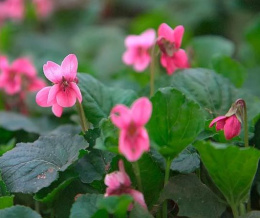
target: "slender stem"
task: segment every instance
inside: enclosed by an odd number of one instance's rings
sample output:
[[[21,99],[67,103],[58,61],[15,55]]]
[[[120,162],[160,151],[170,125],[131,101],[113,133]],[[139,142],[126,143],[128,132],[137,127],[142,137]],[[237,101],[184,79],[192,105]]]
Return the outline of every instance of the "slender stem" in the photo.
[[[155,68],[155,44],[152,48],[151,52],[151,56],[150,71],[150,98],[154,93],[154,84]]]
[[[81,103],[77,102],[79,101],[77,99],[76,105],[77,109],[80,119],[81,127],[84,134],[85,134],[85,133],[88,129],[87,119],[86,119],[84,111]]]
[[[168,182],[170,173],[171,160],[172,159],[168,158],[166,160],[165,176],[164,183],[164,185],[165,187]],[[163,204],[162,213],[163,211],[163,218],[167,218],[168,211],[167,210],[167,200],[165,200]]]
[[[230,204],[234,218],[238,218],[239,216],[239,214],[237,206],[234,204]]]
[[[35,201],[35,211],[40,214],[40,205],[38,201],[36,199]]]
[[[141,179],[140,170],[137,160],[136,162],[132,162],[132,166],[134,173],[136,177],[138,189],[140,192],[143,192],[142,184]]]
[[[246,214],[246,208],[244,203],[240,203],[239,207],[240,215],[241,216]]]
[[[245,147],[248,147],[249,145],[248,132],[248,128],[247,115],[247,111],[246,104],[244,101],[243,114],[244,130],[244,143]]]

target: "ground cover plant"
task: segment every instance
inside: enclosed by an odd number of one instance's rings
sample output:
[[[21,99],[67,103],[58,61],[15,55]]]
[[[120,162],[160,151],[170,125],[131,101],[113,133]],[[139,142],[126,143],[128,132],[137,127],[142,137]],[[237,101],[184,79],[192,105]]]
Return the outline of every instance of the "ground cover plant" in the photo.
[[[24,217],[28,218],[49,217],[63,218],[106,217],[189,217],[194,218],[225,217],[260,217],[260,178],[259,174],[260,122],[260,18],[258,1],[233,0],[229,1],[188,0],[160,1],[94,1],[10,0],[0,1],[0,214],[0,218]]]

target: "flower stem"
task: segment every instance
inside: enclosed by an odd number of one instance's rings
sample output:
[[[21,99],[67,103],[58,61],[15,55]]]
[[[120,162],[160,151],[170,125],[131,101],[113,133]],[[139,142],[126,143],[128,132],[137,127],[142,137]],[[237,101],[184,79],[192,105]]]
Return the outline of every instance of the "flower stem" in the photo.
[[[150,71],[150,98],[154,93],[154,84],[155,68],[155,44],[152,48],[151,52],[151,56]]]
[[[170,173],[171,160],[172,159],[168,158],[166,160],[165,176],[164,183],[164,188],[168,182]],[[163,211],[163,218],[167,218],[167,212],[168,214],[167,207],[167,200],[165,200],[163,204],[162,213]]]
[[[237,206],[234,204],[230,204],[234,218],[238,218],[239,216],[239,214]]]
[[[242,216],[246,214],[246,209],[245,204],[241,203],[240,204],[239,206],[240,216]]]
[[[142,184],[141,179],[140,170],[137,160],[136,162],[132,162],[132,166],[134,173],[136,177],[138,189],[140,192],[143,192]]]
[[[247,115],[247,111],[246,104],[244,101],[243,114],[244,130],[244,143],[245,147],[248,147],[249,146],[248,131],[248,126]]]
[[[86,119],[84,111],[81,103],[77,100],[76,105],[78,113],[80,118],[80,122],[83,133],[85,134],[85,133],[88,129],[87,119]]]

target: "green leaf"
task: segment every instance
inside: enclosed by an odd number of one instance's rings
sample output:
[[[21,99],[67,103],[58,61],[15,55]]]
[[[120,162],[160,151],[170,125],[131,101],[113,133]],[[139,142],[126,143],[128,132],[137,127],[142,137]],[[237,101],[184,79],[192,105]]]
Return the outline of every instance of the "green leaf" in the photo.
[[[145,209],[139,204],[135,202],[134,205],[133,209],[131,210],[130,215],[129,217],[132,218],[142,217],[143,218],[153,218],[153,216]]]
[[[210,64],[213,57],[219,55],[224,55],[231,56],[234,52],[234,46],[233,42],[229,40],[222,37],[216,36],[200,36],[193,38],[193,39],[189,45],[190,49],[192,50],[194,65],[197,67],[209,67]]]
[[[131,196],[127,195],[121,195],[119,196],[111,196],[100,199],[97,203],[98,207],[101,209],[105,209],[109,212],[108,213],[116,215],[114,216],[122,218],[127,216],[126,215],[128,208],[130,204],[133,200]]]
[[[79,82],[79,86],[82,93],[83,98],[83,102],[82,102],[86,117],[90,122],[94,124],[94,126],[98,126],[99,122],[102,118],[107,118],[109,115],[112,108],[117,104],[124,104],[129,106],[137,97],[135,92],[131,90],[124,90],[117,88],[113,88],[107,87],[100,82],[89,75],[81,73],[81,75],[79,72],[78,76]]]
[[[189,173],[193,172],[200,167],[200,160],[199,156],[196,151],[192,146],[188,146],[185,150],[180,153],[178,157],[173,160],[171,164],[171,170],[180,172],[181,173]]]
[[[214,70],[218,73],[229,79],[236,87],[242,87],[243,84],[246,78],[247,73],[245,68],[238,62],[227,56],[219,56],[212,59],[212,65]]]
[[[53,136],[45,136],[41,137],[36,141],[32,143],[20,143],[12,150],[4,154],[0,159],[0,168],[2,171],[2,177],[8,188],[11,192],[34,193],[45,187],[49,186],[52,182],[58,178],[58,171],[64,171],[74,162],[78,159],[78,154],[80,149],[85,149],[89,144],[80,136],[65,135]]]
[[[2,179],[1,172],[1,167],[0,170],[0,198],[2,196],[6,196],[10,195],[10,194],[6,186],[6,185]]]
[[[100,122],[100,127],[101,131],[100,133],[100,137],[96,139],[96,142],[94,148],[102,150],[107,150],[116,153],[118,153],[118,147],[119,131],[117,127],[112,123],[110,119],[102,119]]]
[[[187,175],[180,175],[170,178],[168,183],[163,190],[160,197],[160,201],[162,202],[167,199],[172,199],[178,204],[179,210],[178,216],[208,218],[208,217],[215,218],[221,217],[221,215],[224,211],[226,207],[223,203],[220,203],[214,193],[205,185],[193,174]]]
[[[177,90],[169,87],[159,89],[151,99],[153,106],[153,112],[150,120],[147,126],[151,139],[155,142],[158,147],[159,151],[163,156],[173,158],[177,156],[182,150],[195,140],[199,133],[203,130],[204,126],[204,113],[201,109],[199,105],[193,101],[188,99],[184,94]]]
[[[225,197],[228,203],[232,206],[237,206],[247,200],[252,183],[257,169],[260,152],[254,148],[251,147],[247,148],[241,148],[234,146],[230,146],[222,144],[213,144],[209,142],[200,141],[195,143],[195,146],[198,150],[200,154],[201,159],[213,181]]]
[[[11,196],[6,196],[0,197],[0,209],[2,209],[13,206],[14,195],[13,197],[13,195]]]
[[[58,180],[54,181],[50,186],[44,188],[37,192],[35,196],[34,195],[34,199],[40,202],[49,203],[54,201],[61,192],[63,190],[73,181],[79,176],[74,172],[69,170],[64,171],[66,172],[61,172],[60,171]]]
[[[85,183],[91,183],[95,180],[99,180],[103,179],[104,174],[107,172],[107,166],[109,166],[112,159],[115,155],[112,153],[105,151],[104,151],[93,149],[90,153],[85,155],[84,157],[79,160],[76,166],[77,171],[82,182]]]
[[[98,201],[103,198],[103,195],[99,194],[87,194],[79,197],[73,205],[71,209],[70,218],[77,218],[81,217],[88,218],[92,218],[92,217],[97,211],[99,209],[97,205]]]
[[[259,218],[260,216],[260,211],[252,211],[240,217],[241,218]]]
[[[18,206],[15,206],[1,210],[0,211],[0,217],[3,218],[36,218],[41,218],[41,216],[30,208],[28,207],[22,206],[16,205]]]

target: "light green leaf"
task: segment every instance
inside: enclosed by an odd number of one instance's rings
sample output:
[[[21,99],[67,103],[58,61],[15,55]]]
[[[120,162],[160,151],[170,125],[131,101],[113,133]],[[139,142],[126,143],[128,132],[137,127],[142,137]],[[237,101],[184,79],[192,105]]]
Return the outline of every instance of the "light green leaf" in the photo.
[[[6,196],[0,197],[0,209],[2,209],[13,206],[14,195],[13,197],[13,195],[11,196]]]
[[[52,182],[58,178],[58,171],[65,171],[72,163],[78,159],[79,150],[84,149],[89,145],[82,136],[62,135],[57,136],[45,136],[41,137],[36,141],[32,143],[20,143],[12,150],[4,154],[0,159],[0,168],[2,171],[2,177],[7,187],[11,192],[34,193],[45,187],[49,186]]]
[[[222,144],[213,144],[209,142],[200,141],[195,143],[195,146],[198,150],[200,154],[203,163],[208,171],[209,174],[214,182],[225,197],[228,203],[232,206],[237,206],[241,203],[247,201],[250,189],[256,172],[260,155],[260,151],[256,149],[251,147],[247,148],[241,148],[234,146],[230,146]]]
[[[159,89],[151,99],[153,106],[153,110],[151,118],[147,126],[151,139],[155,142],[158,147],[160,153],[166,157],[174,158],[186,147],[195,140],[199,133],[203,130],[204,126],[204,113],[201,109],[199,105],[193,101],[187,98],[184,94],[177,90],[169,87]]]

